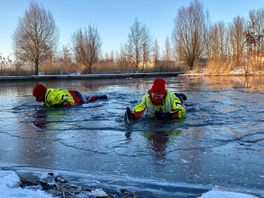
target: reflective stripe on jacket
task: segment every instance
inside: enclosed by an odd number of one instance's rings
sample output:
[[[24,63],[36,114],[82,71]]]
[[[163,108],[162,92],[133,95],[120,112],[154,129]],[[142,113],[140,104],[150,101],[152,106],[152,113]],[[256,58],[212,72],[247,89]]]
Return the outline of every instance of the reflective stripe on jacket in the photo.
[[[140,103],[133,108],[134,112],[138,112],[147,110],[147,111],[150,115],[154,115],[155,111],[160,111],[165,113],[170,112],[170,113],[177,112],[178,112],[179,118],[182,118],[186,116],[186,112],[185,108],[181,105],[181,101],[173,92],[167,91],[167,93],[165,99],[164,99],[162,104],[158,105],[153,104],[150,98],[150,94],[148,93],[143,96]]]
[[[69,102],[71,105],[75,105],[74,100],[73,98],[67,89],[59,89],[49,88],[46,93],[45,96],[44,104],[48,107],[50,107],[63,106],[63,105],[65,102]]]

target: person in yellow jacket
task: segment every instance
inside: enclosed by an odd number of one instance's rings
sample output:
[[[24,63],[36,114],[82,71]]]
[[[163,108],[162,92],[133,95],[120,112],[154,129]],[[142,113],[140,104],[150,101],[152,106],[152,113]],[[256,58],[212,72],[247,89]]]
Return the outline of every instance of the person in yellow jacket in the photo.
[[[74,90],[62,89],[48,88],[44,85],[40,83],[37,83],[33,89],[32,94],[34,96],[35,96],[37,102],[43,102],[45,106],[50,107],[68,107],[81,104],[95,101],[98,99],[107,99],[106,95],[95,96],[91,96],[87,97],[88,96],[84,96],[78,91]]]
[[[140,103],[136,105],[133,109],[133,113],[127,106],[127,109],[125,115],[125,121],[129,123],[135,120],[139,120],[145,112],[146,112],[152,116],[155,116],[160,119],[180,119],[185,117],[186,115],[186,110],[182,99],[176,96],[173,92],[166,90],[166,85],[165,87],[166,81],[163,79],[159,78],[155,79],[151,88],[142,98]]]

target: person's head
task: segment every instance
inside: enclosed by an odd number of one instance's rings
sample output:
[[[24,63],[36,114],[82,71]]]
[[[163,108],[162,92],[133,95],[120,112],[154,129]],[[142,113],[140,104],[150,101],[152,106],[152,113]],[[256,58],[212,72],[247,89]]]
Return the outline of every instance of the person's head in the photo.
[[[44,101],[45,95],[47,91],[47,89],[43,84],[39,83],[37,83],[33,89],[32,94],[32,95],[36,97],[36,101],[40,102]]]
[[[158,78],[153,81],[153,84],[149,92],[150,94],[151,99],[153,103],[154,104],[156,105],[161,104],[164,99],[166,95],[167,91],[165,86],[166,82],[164,79],[163,79]]]

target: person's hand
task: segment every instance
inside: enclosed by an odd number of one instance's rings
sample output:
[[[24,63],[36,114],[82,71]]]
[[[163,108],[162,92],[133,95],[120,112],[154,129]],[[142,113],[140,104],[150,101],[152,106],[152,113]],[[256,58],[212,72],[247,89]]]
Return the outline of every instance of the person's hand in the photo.
[[[135,112],[131,112],[130,108],[128,106],[126,109],[125,116],[125,120],[127,123],[131,123],[133,121],[139,120],[142,116],[144,112],[145,111]]]
[[[132,113],[129,107],[127,107],[126,110],[124,117],[125,122],[130,123],[135,120],[134,114]]]

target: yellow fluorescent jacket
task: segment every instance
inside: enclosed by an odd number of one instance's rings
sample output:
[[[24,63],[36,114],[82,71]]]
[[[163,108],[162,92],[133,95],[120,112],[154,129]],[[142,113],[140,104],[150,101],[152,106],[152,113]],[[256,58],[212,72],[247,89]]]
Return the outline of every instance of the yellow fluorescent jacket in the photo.
[[[158,105],[155,105],[151,102],[150,95],[149,93],[145,94],[142,98],[140,103],[133,108],[134,112],[138,112],[147,110],[151,115],[154,115],[155,111],[159,111],[167,113],[168,112],[172,113],[174,112],[178,112],[179,118],[183,118],[186,116],[186,112],[185,108],[181,105],[181,102],[179,98],[175,96],[175,94],[169,91],[168,90],[165,98],[162,104]]]
[[[67,89],[58,89],[50,88],[46,91],[48,92],[45,94],[44,104],[48,107],[55,107],[61,105],[63,105],[63,103],[68,102],[72,105],[74,105],[74,100],[73,98]]]

